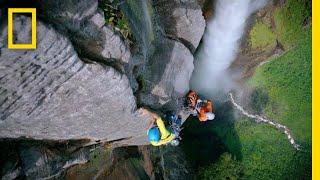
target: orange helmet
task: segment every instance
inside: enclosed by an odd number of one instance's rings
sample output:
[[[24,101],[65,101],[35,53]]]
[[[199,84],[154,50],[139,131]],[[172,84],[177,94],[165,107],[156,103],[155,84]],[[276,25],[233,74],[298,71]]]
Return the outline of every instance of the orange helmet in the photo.
[[[195,108],[197,102],[198,96],[196,92],[192,90],[190,90],[187,95],[187,103],[189,107],[194,108]]]

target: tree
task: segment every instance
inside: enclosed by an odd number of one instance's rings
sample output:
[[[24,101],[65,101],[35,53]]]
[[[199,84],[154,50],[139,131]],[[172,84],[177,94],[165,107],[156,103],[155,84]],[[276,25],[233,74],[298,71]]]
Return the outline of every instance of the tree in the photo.
[[[236,160],[232,155],[228,153],[223,153],[225,154],[222,154],[217,162],[204,168],[200,169],[199,174],[200,179],[211,180],[213,179],[218,180],[223,180],[228,179],[233,180],[240,179],[243,174],[243,167],[241,163],[237,161]]]

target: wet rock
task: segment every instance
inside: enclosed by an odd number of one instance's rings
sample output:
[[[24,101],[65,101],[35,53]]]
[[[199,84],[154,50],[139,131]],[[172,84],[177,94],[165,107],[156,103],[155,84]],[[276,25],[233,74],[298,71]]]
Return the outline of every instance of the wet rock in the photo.
[[[128,20],[131,32],[132,32],[136,41],[135,43],[137,47],[138,51],[136,52],[132,52],[136,55],[142,55],[145,59],[147,55],[152,42],[155,40],[155,34],[153,26],[156,23],[153,18],[154,12],[151,0],[127,0],[122,3],[120,3],[120,8],[123,13]]]
[[[216,2],[216,0],[197,0],[202,9],[203,15],[207,23],[213,16],[214,14],[214,12]]]
[[[192,51],[193,53],[198,46],[204,32],[205,26],[205,21],[203,15],[202,17],[202,12],[201,8],[196,0],[187,0],[189,1],[183,0],[184,1],[178,0],[165,0],[163,1],[154,1],[154,7],[157,14],[167,37],[168,37],[181,42]]]
[[[193,57],[192,53],[197,47],[204,31],[205,24],[200,7],[195,0],[191,2],[179,1],[132,1],[130,0],[120,6],[122,10],[129,20],[130,28],[132,29],[139,46],[140,51],[133,55],[142,54],[141,60],[142,64],[135,67],[139,71],[135,75],[139,84],[139,88],[136,92],[139,104],[148,106],[157,109],[163,109],[165,104],[171,104],[172,110],[180,111],[181,107],[178,107],[182,104],[179,100],[189,89],[189,81],[193,68]],[[143,7],[138,10],[137,7]]]
[[[0,112],[1,116],[0,125],[0,138],[13,138],[26,137],[36,139],[50,139],[54,140],[69,139],[88,139],[94,141],[102,140],[105,141],[115,141],[123,139],[137,138],[141,138],[140,143],[147,143],[146,133],[143,131],[147,126],[149,117],[143,116],[136,112],[136,103],[127,78],[110,67],[104,67],[98,64],[85,64],[78,57],[69,40],[64,36],[58,33],[52,28],[38,21],[37,26],[38,40],[37,44],[39,48],[35,50],[18,50],[12,51],[3,46],[1,48],[0,67],[0,94]],[[19,16],[15,19],[15,23],[23,22],[30,23],[30,18],[23,16]],[[7,28],[1,29],[1,39],[7,42]]]

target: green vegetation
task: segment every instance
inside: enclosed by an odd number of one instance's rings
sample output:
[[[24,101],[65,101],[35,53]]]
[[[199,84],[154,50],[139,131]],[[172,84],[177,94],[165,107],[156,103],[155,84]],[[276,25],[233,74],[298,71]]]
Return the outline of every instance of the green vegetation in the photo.
[[[241,150],[243,158],[242,163],[244,167],[243,176],[244,179],[308,179],[311,175],[311,156],[310,152],[297,152],[290,144],[283,133],[268,125],[264,124],[257,124],[247,119],[242,119],[235,123],[235,128],[238,134],[242,146]],[[303,144],[302,144],[305,148],[309,148]]]
[[[267,93],[261,88],[255,88],[252,93],[251,95],[250,106],[255,113],[261,114],[264,109],[266,106],[269,100],[269,97]]]
[[[117,0],[111,3],[109,0],[103,0],[103,1],[99,3],[99,7],[104,11],[104,13],[106,24],[110,25],[110,26],[114,27],[115,30],[119,32],[127,39],[133,40],[132,39],[133,37],[127,20],[119,8],[119,3]]]
[[[270,27],[267,27],[269,26],[263,23],[259,22],[255,24],[255,25],[250,32],[251,42],[251,47],[254,48],[263,48],[267,49],[274,48],[276,44],[276,36]]]
[[[137,80],[137,81],[139,85],[139,91],[144,92],[145,92],[146,88],[146,81],[143,75],[141,74],[142,75],[138,75]]]
[[[280,57],[274,59],[270,62],[257,69],[255,74],[249,82],[250,85],[263,89],[268,93],[269,99],[264,110],[266,116],[279,122],[289,127],[292,131],[294,137],[301,146],[302,144],[303,152],[296,152],[289,144],[285,136],[274,130],[255,126],[250,134],[244,134],[250,127],[244,125],[241,129],[241,124],[238,125],[237,131],[240,137],[243,147],[242,151],[246,168],[253,172],[255,168],[251,163],[263,163],[258,167],[262,169],[258,172],[264,172],[272,177],[295,178],[293,179],[310,178],[311,174],[311,82],[311,34],[310,29],[302,33],[301,38],[296,42],[295,47]],[[256,155],[257,151],[249,149],[259,149],[258,154],[264,155],[262,159],[257,159]],[[260,174],[253,174],[253,177],[261,177],[264,173]],[[251,136],[260,133],[254,138],[259,137],[259,142]],[[244,174],[252,174],[247,172]],[[267,141],[267,144],[262,143]],[[257,147],[253,148],[254,144]]]
[[[275,12],[274,13],[274,20],[276,29],[275,32],[279,41],[283,44],[286,49],[287,49],[295,45],[295,42],[305,36],[303,28],[308,25],[308,24],[311,20],[311,1],[307,0],[288,0],[286,3],[285,7],[281,8],[277,8]]]
[[[268,117],[289,127],[292,131],[294,137],[302,147],[303,151],[297,152],[292,148],[284,135],[278,131],[267,125],[256,125],[246,121],[241,121],[235,124],[242,146],[243,163],[245,167],[244,175],[249,177],[263,179],[309,179],[311,176],[311,57],[311,27],[307,27],[308,22],[311,18],[311,10],[308,2],[300,0],[288,0],[286,4],[283,8],[278,7],[274,13],[275,28],[274,32],[277,38],[288,51],[279,57],[271,59],[269,63],[257,68],[255,73],[248,84],[254,88],[263,89],[267,94],[268,98],[263,109],[264,114]]]
[[[288,0],[284,7],[276,7],[273,11],[272,16],[269,18],[266,17],[255,23],[250,32],[250,42],[252,48],[261,48],[265,50],[270,50],[270,48],[274,48],[277,40],[283,45],[285,49],[289,49],[295,46],[295,43],[300,39],[304,37],[304,29],[308,27],[311,20],[311,1],[305,0]]]
[[[295,136],[297,136],[298,140],[303,141],[311,140],[311,34],[309,31],[301,41],[297,43],[297,47],[288,52],[282,56],[271,61],[258,69],[250,82],[251,85],[260,87],[266,90],[270,99],[265,110],[268,117],[276,119],[281,123],[286,124],[293,130]]]
[[[227,179],[234,180],[238,179],[242,176],[243,170],[242,164],[237,161],[236,160],[232,155],[228,153],[223,153],[220,157],[218,161],[214,164],[209,166],[202,169],[201,170],[202,174],[200,179],[209,180],[223,180]]]
[[[248,81],[248,85],[255,89],[251,97],[250,103],[254,112],[261,112],[266,116],[271,119],[285,125],[291,129],[292,133],[298,144],[302,145],[302,151],[296,151],[291,145],[285,135],[270,125],[264,124],[258,124],[247,118],[242,118],[235,120],[226,127],[226,123],[217,123],[212,126],[208,126],[211,132],[217,135],[221,140],[225,147],[226,151],[237,157],[237,161],[231,160],[220,160],[227,157],[222,157],[212,165],[204,167],[208,169],[200,168],[199,175],[202,179],[213,175],[217,179],[226,179],[224,175],[227,171],[222,171],[219,166],[227,168],[230,172],[237,172],[237,179],[311,179],[311,173],[311,71],[311,26],[310,22],[311,16],[311,1],[303,0],[287,0],[283,7],[278,7],[274,10],[273,17],[275,26],[272,27],[264,22],[257,22],[250,33],[251,47],[266,50],[275,45],[277,39],[283,45],[286,52],[279,57],[270,58],[267,63],[257,68],[252,78]],[[220,113],[226,113],[223,109],[219,109]],[[235,165],[230,167],[229,163]]]

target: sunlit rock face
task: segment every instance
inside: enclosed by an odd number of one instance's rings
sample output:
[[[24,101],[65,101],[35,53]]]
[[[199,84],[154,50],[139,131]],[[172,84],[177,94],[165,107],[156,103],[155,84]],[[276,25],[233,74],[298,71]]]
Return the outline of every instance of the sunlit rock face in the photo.
[[[193,69],[193,57],[189,50],[184,46],[181,43],[166,39],[164,41],[156,45],[155,51],[147,63],[146,70],[143,75],[146,85],[141,98],[145,105],[146,104],[158,108],[172,100],[172,99],[177,97],[182,96],[189,90],[189,80],[191,76]]]
[[[164,1],[161,1],[161,3],[154,3],[154,7],[159,17],[160,24],[163,26],[164,32],[167,37],[181,42],[193,52],[198,46],[204,32],[205,22],[203,15],[202,17],[202,12],[201,8],[196,0],[181,1],[179,0],[168,0]]]
[[[148,118],[135,114],[136,105],[134,97],[128,81],[127,77],[110,67],[104,67],[98,64],[85,64],[79,58],[68,39],[51,28],[38,21],[37,26],[38,37],[37,50],[24,50],[14,51],[2,46],[0,60],[1,70],[0,74],[1,78],[1,111],[0,134],[1,138],[14,138],[25,137],[37,139],[80,139],[103,140],[110,141],[125,138],[135,137],[146,134],[139,130],[146,128]],[[30,18],[22,16],[15,18],[15,23],[30,23]],[[6,39],[6,28],[3,28],[1,38]],[[24,31],[17,31],[18,34]]]
[[[56,29],[68,35],[68,37],[79,51],[81,55],[97,60],[105,62],[115,62],[122,64],[129,63],[131,54],[128,45],[123,41],[122,41],[120,36],[109,27],[105,25],[105,20],[102,12],[98,8],[98,0],[85,0],[75,1],[69,0],[65,1],[59,0],[50,0],[46,1],[42,1],[39,5],[41,10],[39,16],[54,25]]]
[[[193,69],[193,54],[202,37],[205,26],[200,7],[195,1],[164,1],[159,3],[155,1],[125,1],[121,6],[121,10],[129,21],[131,30],[135,37],[134,47],[129,46],[128,40],[113,28],[105,23],[104,14],[98,7],[98,0],[56,0],[34,1],[29,5],[37,8],[37,50],[11,50],[7,48],[7,21],[0,21],[0,139],[6,139],[4,147],[10,144],[10,148],[2,149],[1,154],[11,153],[5,159],[5,168],[0,175],[8,179],[23,177],[30,179],[49,178],[59,178],[63,176],[63,171],[72,165],[86,163],[90,156],[89,148],[79,148],[86,145],[102,142],[113,145],[111,147],[149,144],[146,131],[152,117],[140,113],[138,106],[148,106],[159,112],[169,110],[173,110],[181,114],[184,121],[189,114],[182,111],[181,99],[189,89],[189,82]],[[31,41],[31,17],[22,15],[14,15],[14,43],[26,43]],[[122,167],[129,167],[132,172],[128,177],[141,177],[152,176],[151,171],[144,172],[141,165],[137,166],[136,162],[129,160],[116,165],[119,169],[105,177],[122,177]],[[186,177],[186,173],[173,169],[165,176],[171,178]],[[165,158],[166,168],[176,164],[183,164],[179,161],[170,161],[171,155],[165,155],[170,159]],[[7,19],[5,8],[0,6],[0,19]],[[148,162],[145,169],[153,168],[150,156]],[[106,158],[110,165],[115,164],[112,159]],[[135,173],[138,166],[142,173]],[[76,145],[70,145],[71,139]],[[0,1],[0,5],[7,0]],[[167,8],[169,4],[173,8]]]
[[[7,22],[1,22],[0,30],[1,34],[0,45],[0,138],[21,138],[55,140],[80,139],[88,139],[92,141],[116,142],[122,145],[137,145],[148,144],[146,130],[150,118],[137,112],[137,105],[148,106],[160,111],[164,108],[178,112],[182,109],[181,99],[189,89],[189,82],[193,69],[193,52],[198,45],[203,33],[205,26],[200,7],[196,2],[178,2],[171,3],[172,9],[164,10],[167,6],[165,2],[158,3],[150,1],[129,1],[121,5],[123,12],[129,20],[132,31],[145,25],[146,35],[135,33],[137,50],[130,49],[127,41],[110,26],[105,24],[103,12],[98,9],[98,0],[80,1],[48,0],[34,3],[37,10],[37,50],[8,50],[7,45]],[[31,18],[23,15],[16,15],[13,20],[15,42],[30,42]],[[141,10],[134,9],[135,2],[143,5]],[[171,14],[172,22],[167,18],[165,14]],[[136,17],[132,12],[141,12]],[[145,39],[142,44],[140,39]]]

